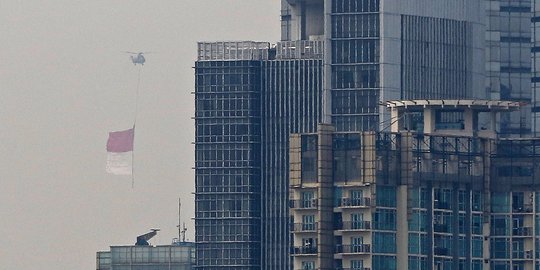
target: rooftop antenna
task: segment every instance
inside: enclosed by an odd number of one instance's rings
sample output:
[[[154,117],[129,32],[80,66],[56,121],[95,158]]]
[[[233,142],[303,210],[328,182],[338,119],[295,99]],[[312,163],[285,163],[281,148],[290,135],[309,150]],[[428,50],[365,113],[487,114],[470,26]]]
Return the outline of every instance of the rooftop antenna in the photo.
[[[178,214],[179,220],[177,227],[178,227],[178,237],[179,241],[181,239],[182,242],[185,242],[185,237],[187,229],[184,222],[183,224],[181,221],[181,200],[179,197],[179,210]]]

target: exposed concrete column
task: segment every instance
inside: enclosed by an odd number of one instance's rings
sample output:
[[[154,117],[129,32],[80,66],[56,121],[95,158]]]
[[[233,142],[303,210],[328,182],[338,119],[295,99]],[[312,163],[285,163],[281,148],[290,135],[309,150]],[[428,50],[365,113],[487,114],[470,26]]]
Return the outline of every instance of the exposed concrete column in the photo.
[[[324,0],[324,47],[323,70],[323,90],[322,103],[323,115],[322,122],[325,124],[331,124],[332,103],[331,96],[332,80],[331,82],[332,68],[331,66],[332,62],[332,44],[331,40],[332,30],[332,19],[331,14],[332,0]]]
[[[391,111],[390,125],[391,131],[392,132],[396,133],[403,129],[403,125],[404,119],[400,119],[399,116],[400,118],[403,114],[400,110],[396,108],[392,108]]]
[[[397,229],[396,233],[397,255],[397,260],[396,262],[400,269],[408,269],[408,207],[408,203],[400,203],[403,202],[407,202],[408,194],[408,190],[407,185],[398,185],[396,191],[398,204],[397,205]]]
[[[472,109],[465,109],[463,113],[464,119],[464,129],[463,131],[465,136],[473,136],[474,128],[474,114],[475,114]]]
[[[423,112],[424,118],[424,133],[429,134],[434,132],[435,131],[436,115],[436,111],[431,108],[427,107],[425,107]]]
[[[492,131],[496,133],[498,131],[497,124],[497,113],[493,111],[491,112],[490,113],[490,127]]]
[[[325,270],[334,269],[334,245],[333,216],[333,163],[332,138],[333,128],[331,125],[321,124],[318,128],[318,159],[317,163],[318,179],[318,196],[319,200],[318,209],[318,219],[319,225],[317,229],[318,242],[317,257],[317,261],[318,269]]]

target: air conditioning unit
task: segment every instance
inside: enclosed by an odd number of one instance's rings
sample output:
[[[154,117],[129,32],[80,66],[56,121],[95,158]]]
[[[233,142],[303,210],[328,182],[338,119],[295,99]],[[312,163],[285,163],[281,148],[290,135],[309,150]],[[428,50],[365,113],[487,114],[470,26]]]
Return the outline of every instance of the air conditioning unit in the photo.
[[[532,250],[529,250],[525,251],[525,258],[528,259],[532,259],[533,257],[533,252]]]
[[[315,198],[311,200],[311,207],[317,207],[318,205],[318,199]]]

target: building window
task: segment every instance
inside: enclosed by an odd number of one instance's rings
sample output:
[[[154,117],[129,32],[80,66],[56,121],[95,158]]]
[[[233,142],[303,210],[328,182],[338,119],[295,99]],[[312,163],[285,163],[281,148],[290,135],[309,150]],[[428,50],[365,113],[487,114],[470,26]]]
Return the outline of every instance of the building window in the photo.
[[[380,207],[396,207],[396,192],[395,187],[385,186],[377,186],[376,190],[376,194],[377,206]]]
[[[494,213],[509,213],[509,194],[507,193],[492,193],[491,196],[491,211]]]
[[[459,211],[464,211],[468,210],[466,208],[468,204],[469,198],[469,194],[467,191],[463,190],[459,190],[458,193],[458,207]]]
[[[315,262],[313,261],[302,261],[302,270],[314,270],[315,268]]]
[[[427,224],[426,220],[427,218],[426,211],[422,210],[413,210],[412,213],[411,218],[408,224],[409,230],[412,231],[425,232],[426,230],[426,224]]]
[[[483,194],[480,192],[473,192],[472,197],[472,211],[483,211]]]
[[[520,259],[524,258],[524,252],[525,254],[524,247],[524,239],[513,239],[512,242],[512,258],[515,259]]]
[[[373,255],[372,258],[372,270],[396,270],[396,257],[394,256],[389,256]]]
[[[483,257],[483,238],[481,237],[473,237],[472,240],[471,245],[471,249],[472,257],[481,258]]]
[[[513,212],[521,212],[525,211],[524,206],[524,193],[522,192],[512,192],[512,208]]]
[[[451,256],[452,252],[452,243],[453,239],[452,236],[444,235],[438,235],[438,234],[434,236],[434,255],[445,256]]]
[[[506,259],[510,258],[510,251],[509,253],[510,247],[509,242],[507,238],[492,238],[490,241],[490,246],[491,258],[498,259]]]
[[[408,259],[409,263],[409,267],[408,270],[426,270],[428,269],[427,266],[426,258],[424,257],[413,256],[409,256]]]
[[[483,261],[481,260],[472,260],[471,266],[471,270],[483,270]]]
[[[362,206],[366,205],[364,202],[363,194],[362,190],[350,190],[350,194],[351,204],[354,206]]]
[[[409,254],[420,254],[420,234],[414,233],[409,233],[409,237],[408,242],[409,240],[408,246],[408,250]]]
[[[396,237],[395,233],[390,233],[374,232],[373,235],[373,252],[376,253],[396,253]]]
[[[351,237],[351,246],[352,250],[358,252],[361,248],[362,244],[363,246],[364,240],[363,242],[363,237]]]
[[[453,222],[454,218],[452,214],[453,213],[441,211],[434,211],[433,222],[433,228],[434,232],[446,233],[450,233],[453,232],[453,227],[454,223]]]
[[[301,163],[302,181],[311,182],[317,182],[317,135],[307,135],[301,137]]]
[[[302,218],[302,230],[305,231],[312,231],[316,229],[315,222],[315,216],[313,215],[303,215]]]
[[[379,230],[390,230],[395,231],[396,229],[396,210],[384,209],[377,209],[375,213],[373,213],[373,224],[374,229]]]
[[[506,215],[495,215],[491,216],[491,235],[494,236],[506,236],[510,235],[510,217]]]
[[[453,194],[452,190],[448,189],[434,189],[434,208],[439,209],[451,209],[452,205],[452,194]]]
[[[354,270],[364,270],[363,265],[363,261],[361,260],[351,260],[350,265],[351,263],[351,268],[349,269]]]
[[[363,214],[361,213],[352,213],[351,216],[351,229],[355,230],[360,229],[368,229],[364,224]]]
[[[307,192],[302,192],[301,195],[302,198],[301,205],[302,208],[309,208],[316,207],[316,202],[314,201],[315,193],[316,192],[310,191],[305,191]]]
[[[472,234],[481,235],[483,234],[483,219],[482,214],[473,214],[472,217]]]

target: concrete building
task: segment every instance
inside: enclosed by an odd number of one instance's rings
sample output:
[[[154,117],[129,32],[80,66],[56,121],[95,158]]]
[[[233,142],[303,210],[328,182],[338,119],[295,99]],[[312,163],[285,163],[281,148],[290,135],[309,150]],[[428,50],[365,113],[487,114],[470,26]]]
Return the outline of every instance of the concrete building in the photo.
[[[332,269],[391,270],[395,269],[434,270],[464,269],[471,270],[491,269],[534,270],[540,267],[540,139],[500,138],[497,118],[499,113],[519,110],[519,102],[469,100],[411,100],[386,102],[393,120],[388,123],[391,131],[336,132],[332,125],[321,125],[316,133],[292,135],[290,141],[290,201],[292,220],[293,246],[291,251],[293,259],[293,269]],[[482,118],[491,120],[484,123]]]
[[[176,242],[171,245],[157,246],[143,246],[139,245],[127,246],[111,246],[109,251],[101,251],[96,253],[96,269],[101,270],[188,270],[194,269],[195,259],[195,244],[191,242]]]

